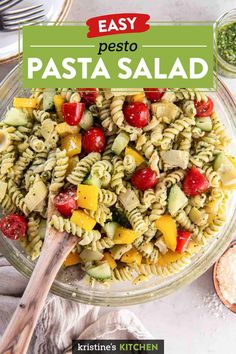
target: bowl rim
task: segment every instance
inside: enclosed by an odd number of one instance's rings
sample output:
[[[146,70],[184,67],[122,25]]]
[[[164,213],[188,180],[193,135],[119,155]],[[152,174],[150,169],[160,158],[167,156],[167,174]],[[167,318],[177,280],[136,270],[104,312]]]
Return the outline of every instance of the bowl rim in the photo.
[[[166,284],[161,288],[146,290],[141,293],[132,294],[125,292],[124,293],[120,292],[116,295],[114,293],[110,296],[104,297],[104,291],[99,292],[99,296],[92,291],[87,291],[83,290],[77,294],[63,284],[59,280],[55,280],[50,290],[54,294],[65,298],[69,300],[73,300],[82,303],[100,306],[112,306],[114,307],[140,304],[166,296],[180,288],[190,283],[199,277],[212,266],[219,256],[228,246],[232,238],[232,234],[233,230],[236,226],[236,218],[232,217],[228,225],[223,238],[219,238],[215,248],[211,250],[210,254],[204,256],[198,260],[194,266],[194,268],[183,274],[179,278],[168,284]],[[31,276],[33,269],[33,265],[20,264],[17,253],[12,255],[10,251],[11,248],[7,241],[4,237],[0,237],[0,249],[2,253],[13,267],[27,278]],[[234,115],[236,118],[236,103],[232,95],[226,86],[216,74],[215,75],[216,80],[218,80],[218,87],[220,86],[226,95],[232,106],[234,111]],[[2,81],[1,86],[5,85],[10,78],[14,75],[19,66],[19,64],[14,67]],[[232,124],[236,127],[236,120],[232,120]]]

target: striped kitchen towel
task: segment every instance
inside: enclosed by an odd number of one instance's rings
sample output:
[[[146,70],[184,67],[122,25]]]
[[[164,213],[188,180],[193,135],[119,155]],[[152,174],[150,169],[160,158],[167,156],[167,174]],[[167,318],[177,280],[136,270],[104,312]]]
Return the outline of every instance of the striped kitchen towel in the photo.
[[[54,295],[50,294],[42,312],[29,347],[28,354],[67,354],[71,353],[71,347],[72,339],[152,339],[151,335],[143,326],[137,317],[130,311],[125,309],[105,311],[104,309],[90,305],[86,305],[64,299]],[[2,335],[18,303],[28,281],[10,265],[4,257],[0,256],[0,334]]]

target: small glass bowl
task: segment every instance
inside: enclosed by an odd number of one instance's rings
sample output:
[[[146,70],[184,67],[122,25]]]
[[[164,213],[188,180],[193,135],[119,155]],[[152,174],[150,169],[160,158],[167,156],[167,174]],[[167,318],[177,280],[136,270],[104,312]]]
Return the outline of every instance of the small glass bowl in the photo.
[[[217,73],[223,76],[231,78],[236,78],[236,65],[234,65],[230,64],[223,59],[220,55],[218,51],[217,40],[217,35],[218,31],[221,27],[231,23],[236,22],[236,8],[225,13],[218,18],[215,24],[214,29],[214,43],[216,62],[216,69]]]

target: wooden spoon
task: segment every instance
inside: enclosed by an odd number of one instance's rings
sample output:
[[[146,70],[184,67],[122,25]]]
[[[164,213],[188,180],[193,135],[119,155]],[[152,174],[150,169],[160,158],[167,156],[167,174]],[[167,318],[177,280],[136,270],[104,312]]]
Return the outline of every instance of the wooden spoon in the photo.
[[[213,268],[213,281],[216,293],[223,304],[230,310],[235,313],[236,313],[236,304],[232,304],[225,299],[221,291],[218,279],[217,278],[217,270],[219,263],[221,259],[229,250],[231,248],[236,245],[236,241],[232,241],[229,246],[223,254],[218,260],[215,264]]]
[[[26,353],[36,324],[52,284],[64,260],[78,241],[78,237],[70,235],[66,233],[61,233],[49,227],[47,227],[45,239],[40,256],[37,262],[28,284],[11,320],[0,342],[0,354],[22,354]],[[49,195],[48,220],[50,219],[54,211],[53,203],[54,195]]]

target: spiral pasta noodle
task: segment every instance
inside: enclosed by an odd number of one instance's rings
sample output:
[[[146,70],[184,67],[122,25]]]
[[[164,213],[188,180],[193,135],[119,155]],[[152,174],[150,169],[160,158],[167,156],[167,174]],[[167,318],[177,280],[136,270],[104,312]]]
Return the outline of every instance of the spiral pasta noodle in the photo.
[[[188,117],[180,117],[182,118],[176,120],[175,122],[170,124],[170,126],[164,130],[163,135],[163,139],[161,145],[162,149],[165,150],[166,150],[171,147],[171,145],[176,137],[180,134],[179,133],[190,126],[194,125],[195,123],[193,119]]]
[[[117,195],[109,190],[103,189],[99,189],[98,202],[105,205],[105,206],[110,207],[116,203],[117,199]]]
[[[51,184],[50,186],[50,190],[53,192],[57,192],[64,184],[64,180],[66,176],[66,172],[68,167],[68,161],[69,159],[67,155],[65,150],[62,151],[61,152],[59,148],[56,152],[56,163],[55,167],[53,171]]]
[[[11,179],[8,183],[8,189],[9,195],[12,201],[18,209],[19,208],[26,216],[30,213],[29,212],[24,200],[24,196],[13,181]]]
[[[50,113],[47,112],[43,110],[33,110],[33,115],[36,120],[42,124],[45,120],[50,119]]]
[[[113,158],[114,168],[112,175],[111,182],[111,187],[118,195],[121,193],[126,191],[126,189],[123,183],[124,173],[124,166],[123,161],[117,156]]]
[[[105,100],[107,99],[103,100],[101,106],[99,110],[99,117],[102,122],[102,126],[110,132],[114,132],[116,128],[115,128],[116,126],[111,116],[110,110],[110,106],[112,101],[111,99]]]
[[[110,161],[114,155],[113,151],[111,149],[112,146],[116,136],[114,135],[108,138],[106,147],[102,155],[102,160],[106,160]]]
[[[1,164],[1,175],[4,175],[9,173],[12,172],[12,169],[14,165],[15,159],[15,149],[13,144],[10,144],[7,148],[3,154]]]
[[[16,162],[13,169],[16,182],[20,182],[19,181],[23,176],[24,171],[26,170],[29,164],[33,161],[34,157],[34,152],[29,148],[27,148],[22,154]]]
[[[203,93],[190,88],[185,89],[175,88],[173,90],[172,88],[174,95],[175,93],[175,101],[188,100],[192,100],[192,101],[196,100],[197,102],[204,101],[206,102],[207,100],[207,96]]]
[[[93,237],[97,237],[98,232],[97,230],[87,231],[86,231],[72,222],[68,219],[64,219],[64,218],[59,216],[53,215],[51,220],[50,222],[50,226],[53,227],[60,232],[66,232],[75,236],[77,236],[80,238],[88,237],[92,235]]]
[[[134,230],[135,231],[139,234],[140,234],[144,233],[147,229],[147,226],[143,218],[141,212],[136,208],[126,213],[128,219]]]
[[[126,267],[115,268],[113,272],[114,279],[121,281],[128,281],[132,280],[133,276],[131,271],[129,267],[126,266]]]
[[[98,239],[100,240],[94,241],[92,243],[92,249],[94,250],[103,251],[104,249],[108,249],[114,246],[114,244],[113,240],[112,240],[108,237],[104,237],[102,238]]]
[[[34,260],[40,255],[40,253],[42,246],[43,243],[40,237],[39,233],[39,229],[40,221],[41,221],[40,217],[37,217],[33,215],[29,217],[28,223],[27,236],[28,242],[26,247],[26,251],[31,255],[31,259]]]
[[[112,218],[111,212],[109,208],[103,204],[102,204],[100,205],[99,205],[96,211],[89,211],[89,215],[96,220],[96,222],[100,224],[101,226],[105,226],[104,225],[107,220],[111,220]]]
[[[110,111],[111,117],[114,123],[120,128],[124,126],[124,122],[123,105],[125,100],[125,96],[115,96],[112,100],[110,107]]]
[[[126,155],[124,158],[123,162],[124,168],[125,176],[128,180],[131,177],[134,172],[136,168],[136,163],[134,157],[130,155]]]
[[[75,185],[77,185],[81,183],[89,172],[94,164],[100,159],[100,154],[98,153],[91,153],[89,154],[78,162],[76,166],[72,171],[67,177],[67,181]]]

